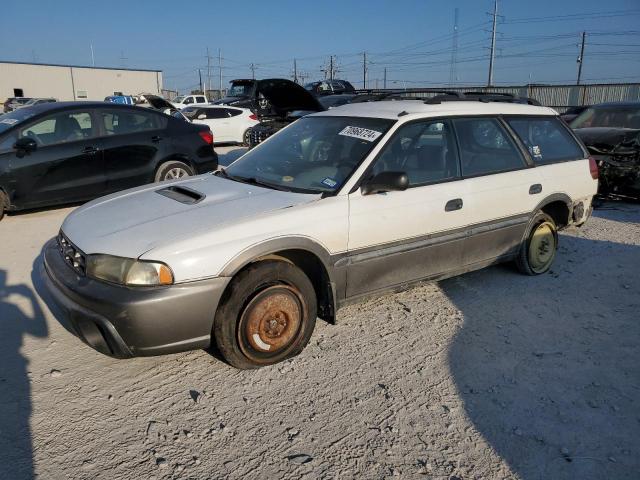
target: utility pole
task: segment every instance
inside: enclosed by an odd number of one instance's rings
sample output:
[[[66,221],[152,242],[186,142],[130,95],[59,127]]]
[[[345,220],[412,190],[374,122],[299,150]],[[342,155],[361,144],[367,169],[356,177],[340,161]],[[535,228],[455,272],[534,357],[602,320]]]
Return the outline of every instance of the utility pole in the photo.
[[[582,37],[580,54],[577,60],[578,66],[577,83],[575,84],[580,85],[581,80],[582,66],[583,68],[584,51],[585,45],[586,33],[584,30],[582,33]]]
[[[206,50],[207,64],[207,86],[208,86],[207,90],[211,90],[211,78],[210,74],[211,70],[211,61],[210,63],[211,57],[209,53],[209,49],[207,46]],[[206,94],[205,90],[202,92]]]
[[[255,79],[255,70],[256,68],[253,62],[252,64],[251,62],[250,67],[252,74],[252,79]]]
[[[387,68],[385,66],[384,70],[384,74],[383,87],[385,90],[387,87]]]
[[[295,57],[293,61],[294,82],[297,83],[299,83],[298,82],[297,63]]]
[[[332,80],[334,79],[334,57],[332,54],[330,57],[330,64],[329,75],[329,79]]]
[[[449,79],[449,83],[452,87],[455,84],[457,75],[457,62],[458,40],[458,23],[459,9],[455,7],[454,12],[454,21],[453,40],[451,56],[450,72]]]
[[[90,43],[91,57],[92,62],[92,66],[95,67],[95,64],[94,51],[92,43]]]
[[[493,74],[495,54],[496,30],[498,6],[498,0],[494,0],[493,20],[492,35],[489,70],[488,85],[489,87],[493,85]]]
[[[223,78],[222,71],[222,61],[221,50],[219,47],[218,52],[218,58],[219,78],[219,98],[222,98],[222,76]]]
[[[367,79],[367,63],[366,52],[367,51],[363,52],[363,89],[366,89]]]
[[[202,79],[201,70],[202,69],[198,69],[199,79],[200,92],[205,93],[203,89]]]

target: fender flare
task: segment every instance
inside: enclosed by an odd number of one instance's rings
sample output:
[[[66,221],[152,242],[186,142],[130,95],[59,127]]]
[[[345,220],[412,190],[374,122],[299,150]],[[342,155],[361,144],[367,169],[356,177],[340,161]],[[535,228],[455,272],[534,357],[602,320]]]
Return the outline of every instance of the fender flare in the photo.
[[[535,213],[543,208],[547,205],[553,202],[557,201],[561,201],[566,204],[566,205],[569,210],[569,215],[571,215],[573,203],[571,199],[567,194],[563,193],[553,193],[544,198],[535,208],[531,213],[531,216],[535,215]]]

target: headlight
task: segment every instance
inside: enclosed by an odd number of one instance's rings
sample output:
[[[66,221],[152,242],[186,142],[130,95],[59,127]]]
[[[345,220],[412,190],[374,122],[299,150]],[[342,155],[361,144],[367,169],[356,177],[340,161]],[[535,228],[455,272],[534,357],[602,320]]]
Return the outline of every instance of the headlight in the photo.
[[[169,285],[174,283],[173,275],[170,268],[164,263],[143,261],[127,258],[101,254],[87,256],[86,276],[118,284],[133,286],[146,286]]]

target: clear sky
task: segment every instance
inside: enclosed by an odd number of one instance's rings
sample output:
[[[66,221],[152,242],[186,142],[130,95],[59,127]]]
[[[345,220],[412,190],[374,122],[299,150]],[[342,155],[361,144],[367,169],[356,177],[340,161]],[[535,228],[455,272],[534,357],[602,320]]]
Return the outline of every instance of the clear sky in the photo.
[[[368,52],[368,87],[382,87],[385,67],[388,87],[445,85],[450,83],[455,7],[459,10],[457,59],[454,83],[482,85],[487,82],[492,0],[370,0],[365,2],[324,0],[219,1],[117,0],[1,0],[0,60],[91,65],[91,44],[97,66],[163,69],[165,87],[187,91],[198,86],[198,68],[206,79],[208,46],[211,57],[211,87],[218,87],[218,48],[222,51],[223,84],[234,78],[251,78],[250,64],[254,63],[256,78],[292,76],[294,58],[298,58],[298,71],[306,75],[305,81],[324,78],[322,70],[329,62],[329,55],[335,55],[339,78],[346,78],[361,88],[363,80],[363,52]],[[548,83],[575,83],[581,31],[587,32],[583,77],[586,81],[640,82],[640,0],[500,0],[494,83],[499,84]]]

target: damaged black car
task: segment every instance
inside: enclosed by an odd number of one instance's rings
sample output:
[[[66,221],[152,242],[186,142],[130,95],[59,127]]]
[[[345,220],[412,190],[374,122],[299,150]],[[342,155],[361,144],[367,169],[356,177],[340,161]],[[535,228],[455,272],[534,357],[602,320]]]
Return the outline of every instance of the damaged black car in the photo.
[[[294,121],[308,114],[326,110],[313,95],[300,85],[286,79],[265,79],[257,81],[256,88],[257,105],[254,111],[261,123],[251,128],[249,148],[256,146],[267,138]]]
[[[577,135],[584,143],[598,164],[600,173],[599,195],[631,198],[640,200],[640,102],[621,102],[595,105],[587,109],[572,121],[570,125]]]

